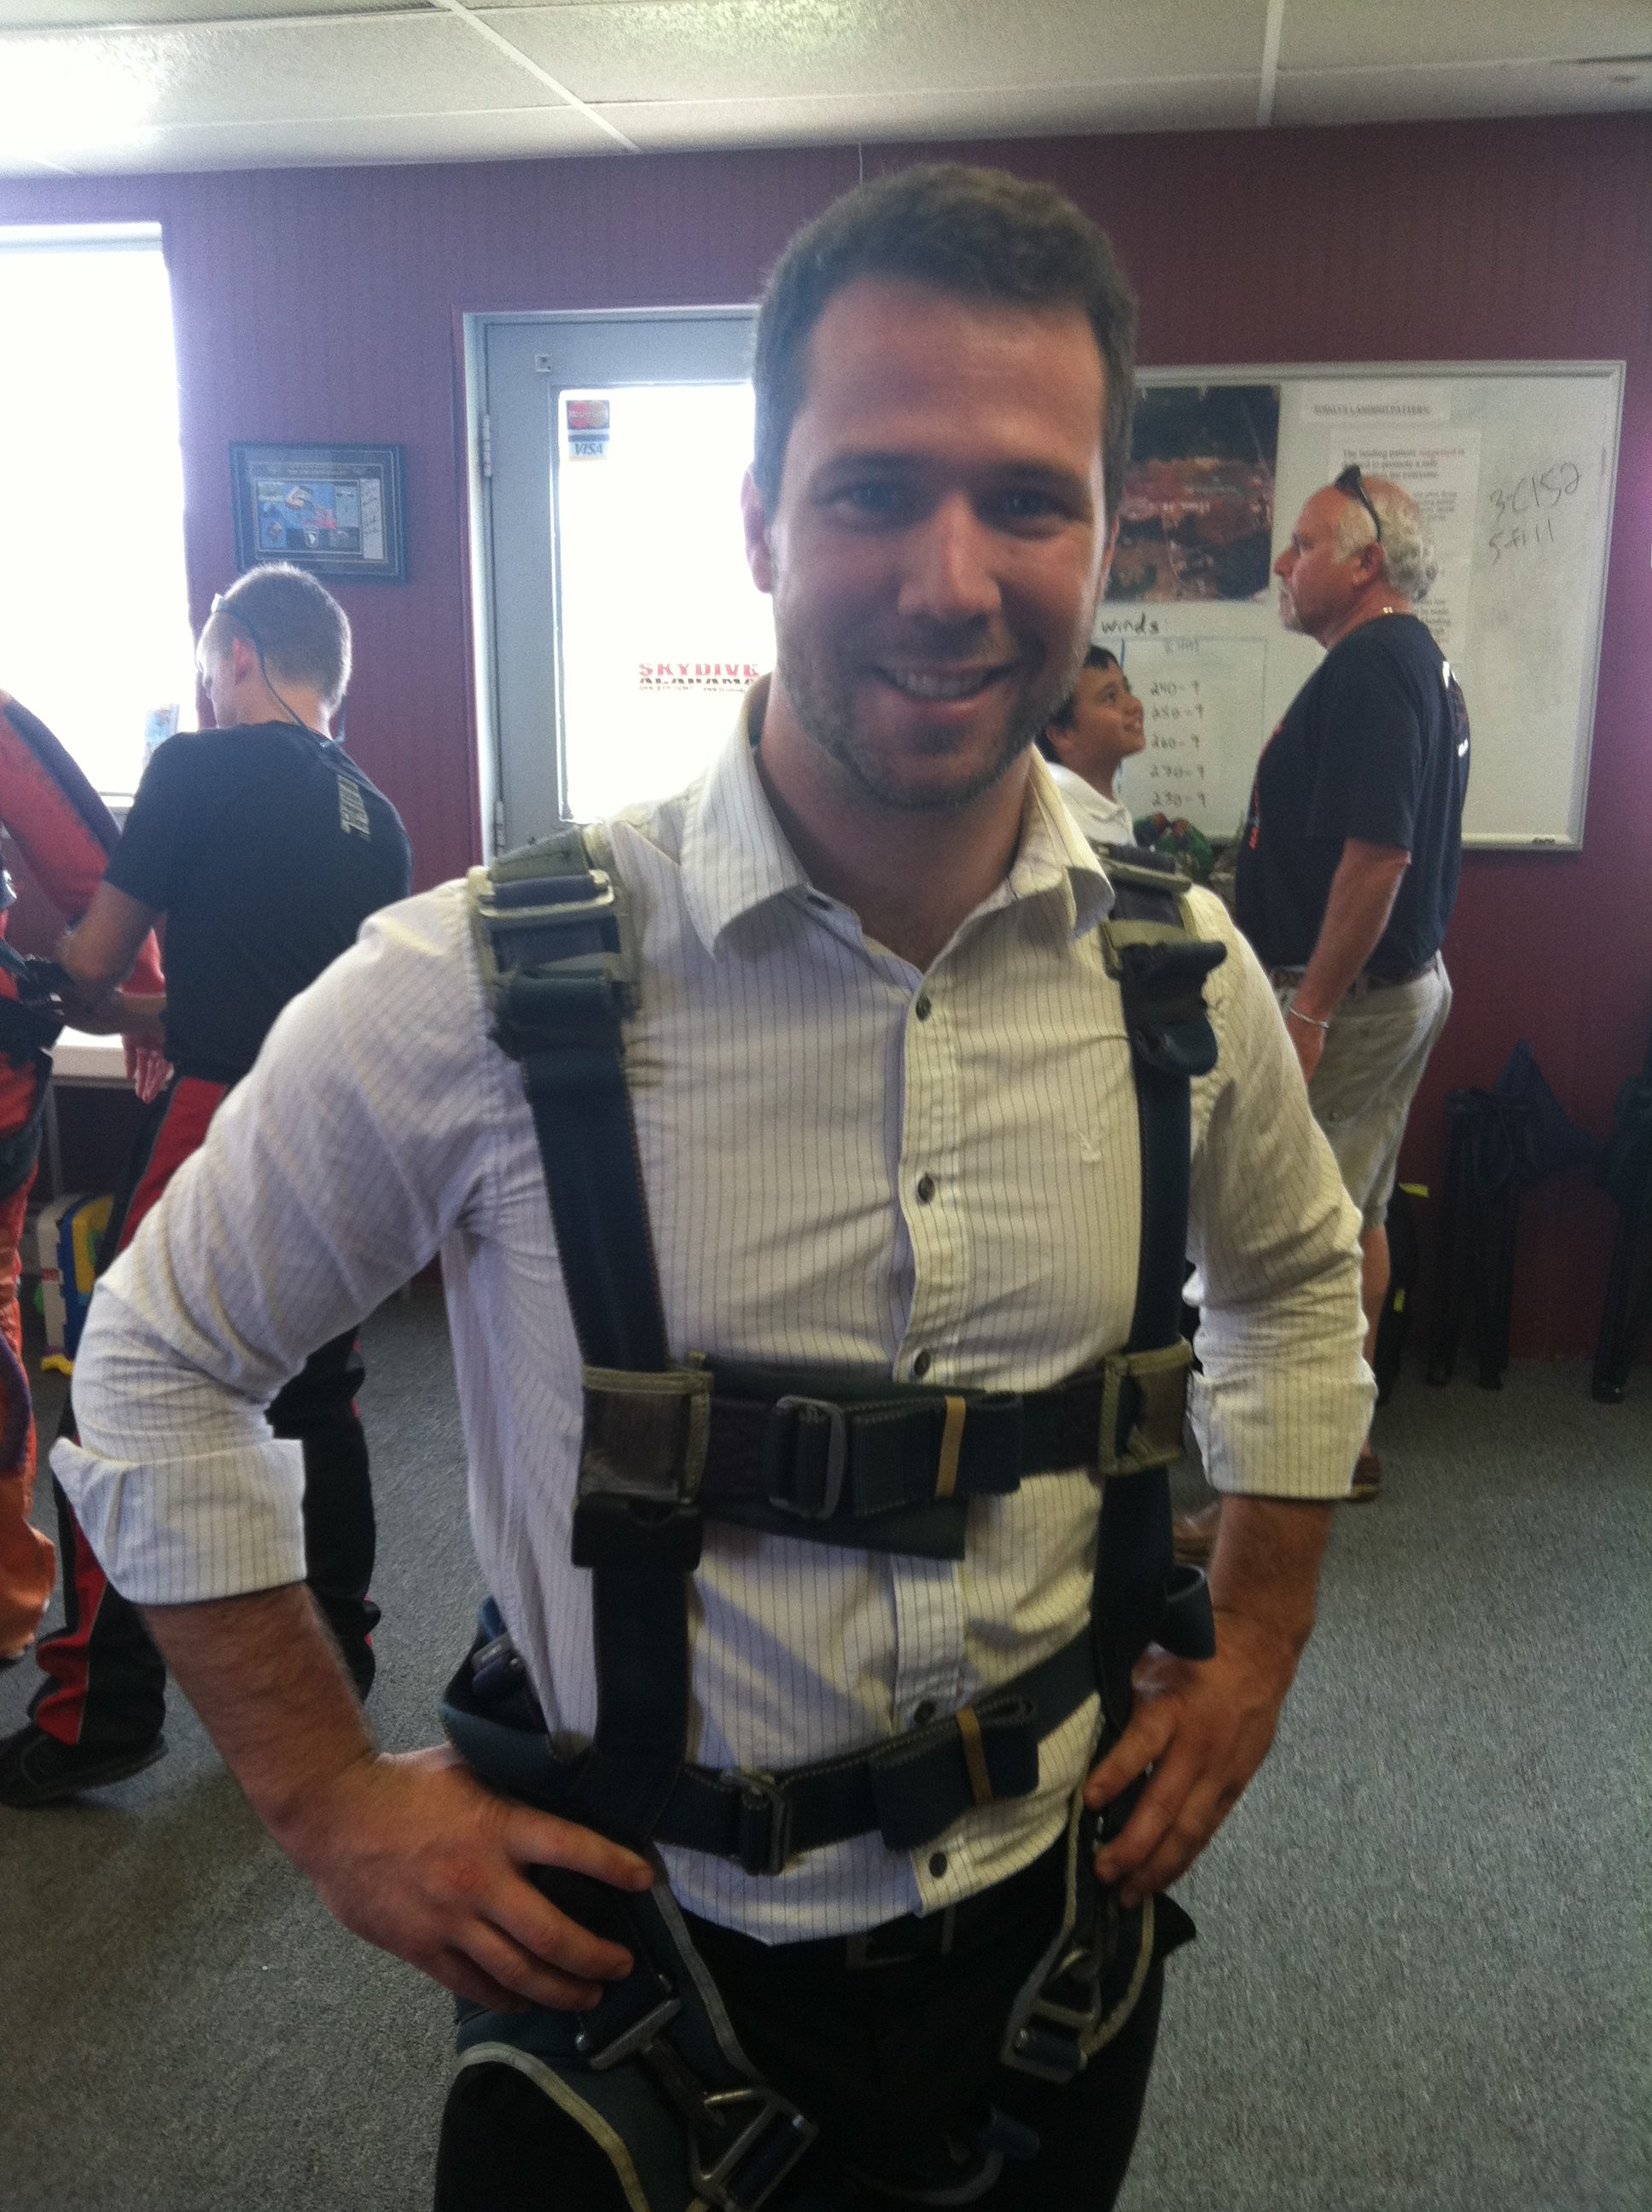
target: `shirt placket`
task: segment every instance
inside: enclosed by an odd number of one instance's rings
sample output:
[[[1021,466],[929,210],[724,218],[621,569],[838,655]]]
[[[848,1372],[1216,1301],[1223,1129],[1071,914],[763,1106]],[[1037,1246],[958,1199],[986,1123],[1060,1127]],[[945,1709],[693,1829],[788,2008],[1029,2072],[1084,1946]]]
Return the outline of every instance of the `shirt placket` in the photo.
[[[958,1021],[962,998],[956,966],[944,961],[920,981],[906,1016],[902,1132],[896,1197],[914,1257],[913,1299],[896,1357],[896,1374],[902,1380],[936,1385],[948,1381],[958,1353],[969,1289],[970,1252],[963,1212],[969,1195],[959,1188],[963,1115]],[[896,1621],[895,1714],[899,1725],[918,1728],[957,1709],[963,1694],[965,1627],[963,1571],[960,1563],[895,1554],[890,1560]],[[914,1855],[914,1869],[926,1904],[941,1901],[954,1890],[963,1870],[956,1855],[928,1848]]]

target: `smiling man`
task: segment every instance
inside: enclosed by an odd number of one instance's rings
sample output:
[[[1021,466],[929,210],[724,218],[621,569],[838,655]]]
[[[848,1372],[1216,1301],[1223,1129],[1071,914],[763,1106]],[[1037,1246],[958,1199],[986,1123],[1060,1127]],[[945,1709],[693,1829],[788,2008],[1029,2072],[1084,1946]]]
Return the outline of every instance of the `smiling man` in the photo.
[[[1132,923],[1032,748],[1079,671],[1108,561],[1132,402],[1133,305],[1104,237],[1057,193],[991,172],[946,167],[904,173],[848,195],[793,242],[772,277],[757,331],[756,457],[743,501],[752,576],[774,600],[779,656],[702,783],[393,909],[294,1007],[96,1299],[76,1377],[82,1442],[58,1469],[263,1818],[342,1920],[460,1996],[462,2061],[445,2118],[436,2197],[444,2212],[756,2212],[940,2202],[1049,2209],[1111,2205],[1135,2139],[1177,1914],[1157,1897],[1206,1844],[1264,1756],[1311,1622],[1320,1549],[1367,1418],[1353,1222],[1263,976],[1212,901]],[[302,1589],[295,1468],[256,1411],[320,1337],[345,1328],[440,1249],[456,1343],[476,1540],[493,1601],[447,1700],[456,1751],[380,1754]],[[1232,1501],[1213,1569],[1214,1656],[1173,1657],[1168,1505],[1152,1506],[1149,1370],[1101,1364],[1138,1340],[1139,1258],[1169,1285],[1173,1346],[1187,1246],[1200,1269],[1205,1462]],[[1196,978],[1150,1039],[1172,1113],[1165,1176],[1145,1193],[1141,1152],[1165,1116],[1141,1109],[1123,986],[1133,943]],[[1101,1497],[1143,1540],[1140,1576],[1096,1541]],[[1188,1091],[1178,1040],[1209,1036],[1195,980],[1205,984],[1218,1062]],[[1190,1238],[1150,1226],[1191,1167]]]

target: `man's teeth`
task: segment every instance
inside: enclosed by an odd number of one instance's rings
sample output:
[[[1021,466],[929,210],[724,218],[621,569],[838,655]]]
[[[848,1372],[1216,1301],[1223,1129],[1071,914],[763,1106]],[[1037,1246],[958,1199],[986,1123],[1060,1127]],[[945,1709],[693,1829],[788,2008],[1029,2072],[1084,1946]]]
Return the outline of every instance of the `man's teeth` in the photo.
[[[889,682],[908,695],[920,699],[938,701],[960,699],[982,690],[995,678],[998,671],[990,669],[950,672],[929,671],[890,669],[882,672]]]

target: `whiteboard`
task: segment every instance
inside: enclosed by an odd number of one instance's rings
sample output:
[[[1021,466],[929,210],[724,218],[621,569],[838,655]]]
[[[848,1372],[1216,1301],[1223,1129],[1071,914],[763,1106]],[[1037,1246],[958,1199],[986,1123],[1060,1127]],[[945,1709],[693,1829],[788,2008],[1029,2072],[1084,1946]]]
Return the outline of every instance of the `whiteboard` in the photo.
[[[1351,460],[1406,485],[1425,507],[1441,566],[1436,586],[1414,610],[1433,629],[1466,692],[1473,744],[1463,841],[1479,847],[1581,847],[1618,454],[1622,362],[1153,369],[1141,373],[1145,394],[1214,388],[1277,386],[1277,445],[1272,465],[1271,560],[1285,546],[1304,501]],[[1242,818],[1259,751],[1322,654],[1312,641],[1280,627],[1275,585],[1260,575],[1261,513],[1250,565],[1213,583],[1195,556],[1169,573],[1128,554],[1133,508],[1127,495],[1124,546],[1092,637],[1118,653],[1146,710],[1147,750],[1121,769],[1118,793],[1133,811],[1182,815],[1216,837],[1232,837]],[[1167,596],[1212,588],[1246,591],[1245,597]],[[1134,514],[1161,496],[1151,486],[1139,490]],[[1250,498],[1266,470],[1249,471]]]

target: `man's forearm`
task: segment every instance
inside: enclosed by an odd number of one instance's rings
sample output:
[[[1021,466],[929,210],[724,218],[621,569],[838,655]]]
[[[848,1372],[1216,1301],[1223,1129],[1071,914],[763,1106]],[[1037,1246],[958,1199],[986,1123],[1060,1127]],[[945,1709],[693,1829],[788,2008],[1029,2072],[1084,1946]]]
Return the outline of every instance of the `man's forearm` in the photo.
[[[1324,917],[1307,969],[1292,995],[1293,1008],[1310,1020],[1327,1022],[1376,947],[1387,924],[1410,856],[1400,848],[1374,846],[1348,840],[1333,880]]]
[[[125,980],[149,937],[156,912],[106,881],[98,885],[85,915],[59,939],[55,957],[77,988],[82,1003],[94,1006],[106,990]]]
[[[305,1807],[349,1766],[372,1757],[374,1743],[341,1660],[306,1585],[296,1583],[254,1594],[197,1603],[144,1607],[143,1617],[168,1665],[255,1810],[278,1842],[288,1843],[302,1820]]]
[[[1215,1612],[1252,1622],[1260,1633],[1277,1643],[1292,1673],[1315,1621],[1318,1573],[1330,1530],[1332,1507],[1327,1504],[1230,1495],[1224,1499],[1217,1546],[1210,1569],[1211,1597]]]

